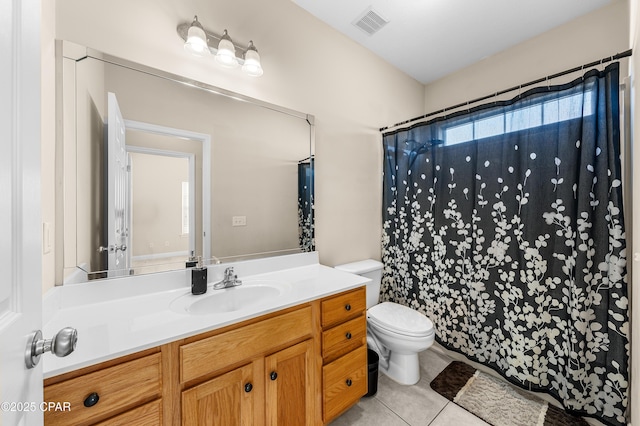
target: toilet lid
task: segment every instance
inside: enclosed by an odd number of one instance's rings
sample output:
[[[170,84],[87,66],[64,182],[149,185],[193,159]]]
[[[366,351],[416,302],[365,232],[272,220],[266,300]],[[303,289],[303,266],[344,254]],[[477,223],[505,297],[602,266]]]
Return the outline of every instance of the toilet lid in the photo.
[[[415,337],[423,337],[428,336],[434,333],[433,327],[433,323],[423,314],[406,306],[391,302],[384,302],[374,306],[367,310],[367,316],[370,322],[374,325],[391,331],[398,334]]]

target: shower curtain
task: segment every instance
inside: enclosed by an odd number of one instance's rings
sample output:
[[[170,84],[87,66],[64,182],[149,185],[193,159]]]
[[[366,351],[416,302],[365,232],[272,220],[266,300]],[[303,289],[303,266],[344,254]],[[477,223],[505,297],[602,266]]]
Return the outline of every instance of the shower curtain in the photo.
[[[570,84],[533,89],[508,102],[496,103],[384,134],[383,245],[384,270],[381,299],[401,303],[425,313],[434,322],[437,342],[497,371],[509,381],[525,389],[547,392],[559,400],[570,413],[595,417],[610,425],[624,425],[628,390],[629,327],[625,239],[623,216],[620,153],[618,63],[602,71],[592,70]]]
[[[298,162],[298,232],[301,251],[306,252],[315,251],[314,224],[314,156]]]

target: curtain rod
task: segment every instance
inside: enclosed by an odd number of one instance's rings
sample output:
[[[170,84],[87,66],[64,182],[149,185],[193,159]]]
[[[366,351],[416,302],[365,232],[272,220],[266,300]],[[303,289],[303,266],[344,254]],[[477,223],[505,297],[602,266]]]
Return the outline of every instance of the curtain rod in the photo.
[[[397,123],[391,126],[383,127],[378,130],[381,132],[391,128],[404,125],[436,115],[471,104],[475,103],[526,87],[546,81],[591,67],[623,58],[628,57],[632,55],[632,49],[628,50],[609,57],[602,58],[601,60],[596,61],[541,78],[488,95],[455,105],[404,121]]]

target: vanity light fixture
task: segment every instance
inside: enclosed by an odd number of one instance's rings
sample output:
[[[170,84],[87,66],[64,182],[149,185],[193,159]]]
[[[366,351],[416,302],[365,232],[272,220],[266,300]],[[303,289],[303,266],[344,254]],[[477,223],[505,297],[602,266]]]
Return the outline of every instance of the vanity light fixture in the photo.
[[[247,49],[244,55],[244,63],[242,67],[242,71],[246,73],[247,75],[255,77],[259,77],[263,74],[263,70],[261,66],[259,54],[252,41],[250,41]]]
[[[177,32],[184,41],[184,49],[198,57],[207,56],[213,54],[217,63],[228,68],[234,68],[240,65],[243,72],[248,75],[254,77],[258,77],[262,75],[263,71],[260,60],[260,55],[251,40],[246,50],[234,44],[226,29],[221,36],[205,30],[195,16],[191,23],[185,23],[178,25]]]
[[[186,38],[184,46],[185,50],[197,56],[204,56],[209,54],[209,50],[207,42],[207,37],[203,27],[198,20],[197,16],[195,16],[193,21],[188,29]]]
[[[218,45],[217,51],[215,56],[215,60],[224,67],[235,68],[239,63],[236,57],[235,47],[231,39],[228,34],[227,30],[225,29]]]

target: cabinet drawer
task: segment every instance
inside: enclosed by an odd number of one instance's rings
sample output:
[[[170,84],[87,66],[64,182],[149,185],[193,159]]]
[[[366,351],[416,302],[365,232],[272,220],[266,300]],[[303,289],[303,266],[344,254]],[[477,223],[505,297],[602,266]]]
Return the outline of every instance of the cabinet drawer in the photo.
[[[323,413],[325,422],[329,421],[359,400],[367,391],[367,350],[366,345],[364,345],[350,353],[323,367],[323,386],[324,390],[323,403]]]
[[[326,328],[357,316],[366,310],[366,299],[365,288],[363,287],[358,289],[344,293],[334,297],[326,299],[322,301],[322,327]]]
[[[312,335],[312,319],[311,308],[309,306],[281,315],[267,319],[188,344],[180,346],[180,377],[182,383],[186,382],[265,353],[275,348],[283,346],[290,342]]]
[[[162,409],[161,400],[157,400],[126,412],[122,414],[99,423],[94,426],[137,426],[162,425]]]
[[[162,389],[161,370],[161,357],[159,353],[126,362],[78,377],[44,387],[44,401],[51,402],[70,403],[71,411],[47,411],[44,415],[46,425],[84,425],[93,424],[119,413],[157,398],[161,396]],[[99,398],[97,403],[90,407],[85,407],[84,402],[91,393],[96,393]]]
[[[322,335],[322,354],[325,363],[329,362],[349,352],[366,343],[366,316],[362,314],[358,317],[338,325],[323,332]]]

